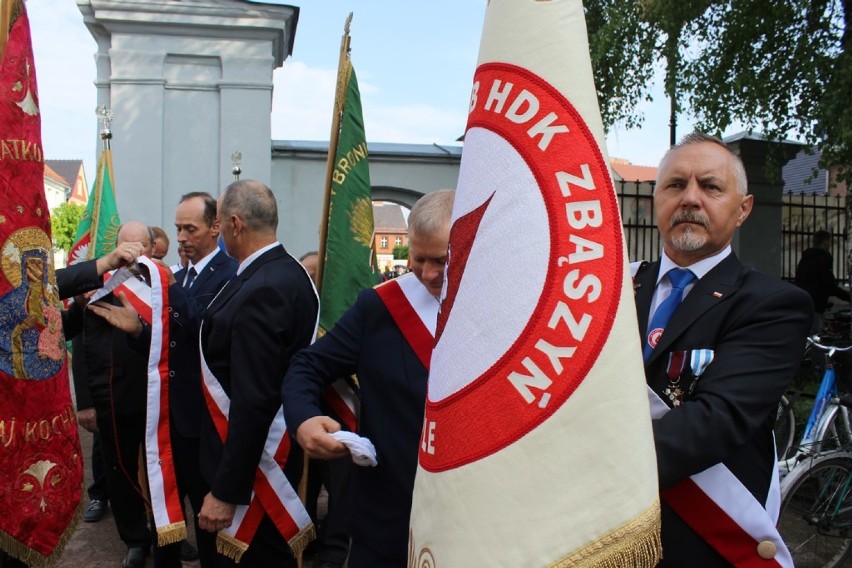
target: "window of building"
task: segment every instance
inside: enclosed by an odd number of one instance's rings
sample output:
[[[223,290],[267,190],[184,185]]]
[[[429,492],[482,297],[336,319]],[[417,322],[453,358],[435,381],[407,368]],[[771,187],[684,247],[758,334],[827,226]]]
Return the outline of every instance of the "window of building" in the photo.
[[[402,246],[402,238],[398,236],[395,239],[395,246],[400,247],[398,246]]]
[[[382,236],[380,240],[380,245],[382,249],[387,248],[388,244],[388,239],[386,236]]]

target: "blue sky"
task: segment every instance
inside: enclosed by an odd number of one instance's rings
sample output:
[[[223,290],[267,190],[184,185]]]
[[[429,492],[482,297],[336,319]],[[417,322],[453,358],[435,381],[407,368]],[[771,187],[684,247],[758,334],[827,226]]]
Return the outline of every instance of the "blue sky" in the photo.
[[[368,141],[452,144],[464,132],[469,91],[474,71],[486,0],[434,0],[415,2],[395,0],[307,0],[289,2],[301,7],[293,54],[274,74],[272,132],[275,139],[328,140],[330,130],[333,95],[341,34],[347,13],[354,12],[351,34],[352,59],[359,79]],[[47,159],[84,159],[90,182],[94,176],[95,158],[98,153],[94,54],[97,46],[85,26],[75,0],[28,0],[27,5],[33,37],[42,116],[43,143]],[[640,165],[655,165],[668,145],[667,101],[660,93],[654,103],[646,103],[637,110],[645,114],[645,126],[640,130],[615,130],[607,136],[608,153]],[[680,133],[685,133],[689,123],[687,117],[682,117]]]

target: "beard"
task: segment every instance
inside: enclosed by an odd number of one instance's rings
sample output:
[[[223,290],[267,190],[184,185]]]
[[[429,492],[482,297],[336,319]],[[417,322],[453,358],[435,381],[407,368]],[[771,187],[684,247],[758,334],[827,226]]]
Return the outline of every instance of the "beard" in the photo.
[[[706,231],[702,234],[696,234],[695,228],[688,224],[683,227],[680,235],[672,238],[672,245],[678,250],[684,252],[691,252],[701,248],[708,242],[708,237],[706,232],[709,228],[709,220],[695,212],[691,211],[684,211],[673,216],[670,222],[670,228],[673,229],[678,225],[682,223],[694,223],[703,226]]]

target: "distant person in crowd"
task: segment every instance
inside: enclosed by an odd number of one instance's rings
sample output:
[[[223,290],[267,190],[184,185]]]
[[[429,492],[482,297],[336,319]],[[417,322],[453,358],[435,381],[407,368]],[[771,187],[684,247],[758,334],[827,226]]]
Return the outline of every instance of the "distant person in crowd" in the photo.
[[[317,251],[310,251],[300,256],[299,261],[305,269],[316,285],[319,256]]]
[[[811,296],[814,306],[814,315],[810,333],[815,334],[821,333],[824,323],[824,316],[826,309],[830,306],[828,297],[833,296],[845,301],[850,302],[850,292],[837,285],[837,280],[833,272],[833,259],[831,253],[832,236],[827,230],[817,230],[813,236],[813,246],[803,252],[796,269],[795,284],[804,289]]]
[[[170,266],[172,273],[175,274],[188,266],[189,261],[184,252],[182,246],[178,242],[177,253],[179,258],[177,263]]]
[[[295,432],[297,441],[311,458],[331,459],[349,456],[347,447],[329,435],[340,430],[340,424],[322,411],[321,398],[322,390],[339,377],[357,374],[361,407],[358,433],[372,440],[378,455],[377,467],[352,467],[346,503],[349,514],[348,531],[352,538],[348,568],[406,567],[408,531],[415,472],[426,397],[427,361],[421,360],[418,354],[431,353],[432,344],[413,346],[410,342],[434,337],[448,247],[454,190],[441,190],[426,195],[417,202],[409,217],[410,266],[413,274],[400,277],[361,292],[353,305],[327,334],[295,356],[285,377],[281,396],[288,428]],[[398,311],[417,314],[412,318],[397,318]]]
[[[671,148],[661,160],[653,198],[663,249],[660,260],[640,266],[634,278],[635,299],[650,401],[662,508],[662,567],[721,567],[763,563],[783,550],[772,503],[780,501],[773,434],[778,402],[797,370],[811,317],[811,301],[801,289],[742,265],[731,247],[733,236],[752,211],[753,196],[749,195],[745,171],[740,159],[719,139],[696,131]],[[694,514],[703,498],[719,505]],[[700,486],[687,481],[697,474],[703,475]],[[729,554],[733,548],[742,553],[734,562]],[[717,492],[737,498],[722,500]],[[765,535],[759,543],[750,534]]]
[[[155,236],[154,241],[153,250],[151,258],[159,260],[163,260],[168,253],[170,242],[166,233],[161,227],[151,226],[151,230]]]

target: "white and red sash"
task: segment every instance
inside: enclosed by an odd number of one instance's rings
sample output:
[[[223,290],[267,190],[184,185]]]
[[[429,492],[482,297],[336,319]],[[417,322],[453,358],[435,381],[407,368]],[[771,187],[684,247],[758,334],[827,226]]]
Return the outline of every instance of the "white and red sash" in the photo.
[[[434,344],[434,335],[436,330],[439,302],[416,277],[412,272],[398,278],[390,280],[375,287],[376,291],[398,328],[428,372],[431,356]]]
[[[185,539],[187,534],[176,477],[170,433],[169,410],[169,334],[168,269],[157,264],[145,257],[139,257],[138,262],[148,268],[151,281],[151,286],[134,276],[127,267],[115,271],[111,271],[104,275],[104,286],[93,295],[89,302],[96,301],[111,293],[117,298],[121,291],[139,315],[151,328],[151,340],[147,369],[146,433],[145,438],[145,458],[152,512],[157,533],[158,545],[162,546]]]
[[[790,554],[776,527],[780,494],[777,470],[774,471],[766,506],[757,501],[752,494],[723,464],[719,463],[661,492],[661,498],[674,510],[676,514],[716,551],[733,565],[742,568],[772,567],[793,568],[793,562]],[[648,396],[653,420],[659,418],[671,410],[654,391],[648,388]]]
[[[341,378],[325,388],[322,393],[323,398],[339,421],[344,425],[346,429],[352,432],[358,432],[358,421],[360,404],[356,393],[352,385],[345,378]]]
[[[121,291],[144,320],[151,326],[151,337],[147,371],[148,381],[147,397],[145,451],[150,498],[158,545],[162,546],[185,539],[187,534],[176,477],[170,433],[169,406],[169,326],[168,269],[159,265],[144,257],[139,257],[138,262],[148,267],[151,281],[150,288],[136,278],[129,278],[115,288],[115,294]]]
[[[232,525],[217,534],[217,551],[239,563],[241,556],[248,548],[265,513],[267,514],[297,557],[315,536],[315,530],[309,515],[296,492],[283,472],[290,449],[290,443],[282,407],[279,408],[269,428],[255,479],[249,505],[237,505]],[[206,405],[222,443],[227,439],[230,399],[207,364],[201,344],[202,330],[199,330],[199,348],[203,391]],[[318,312],[314,330],[315,336],[319,318]]]

